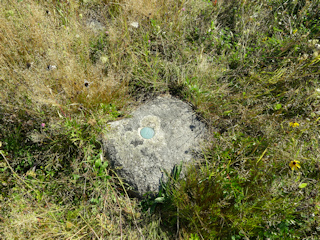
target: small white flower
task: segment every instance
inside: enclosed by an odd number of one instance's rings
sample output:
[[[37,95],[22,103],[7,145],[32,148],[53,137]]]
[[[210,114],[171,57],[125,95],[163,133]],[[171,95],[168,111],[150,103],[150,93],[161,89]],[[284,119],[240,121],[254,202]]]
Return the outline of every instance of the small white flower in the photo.
[[[308,59],[309,55],[305,53],[302,55],[302,59],[304,60]]]
[[[139,27],[139,23],[137,22],[131,22],[130,25],[131,26],[135,28],[138,28]]]
[[[312,45],[314,45],[318,43],[320,41],[317,39],[311,39],[307,41]]]
[[[108,62],[108,57],[107,56],[104,56],[100,57],[100,59],[103,64],[107,62]]]

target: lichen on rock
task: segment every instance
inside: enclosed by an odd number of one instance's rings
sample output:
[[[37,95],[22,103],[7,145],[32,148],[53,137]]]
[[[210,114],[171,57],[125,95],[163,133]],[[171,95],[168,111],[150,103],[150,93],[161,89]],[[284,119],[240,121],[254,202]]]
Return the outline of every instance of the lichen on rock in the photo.
[[[117,173],[133,188],[133,192],[136,196],[141,197],[146,193],[151,192],[155,193],[159,190],[160,184],[160,179],[164,178],[164,170],[170,173],[174,167],[180,164],[190,162],[193,157],[192,152],[199,150],[201,140],[203,140],[206,134],[206,126],[200,120],[192,109],[191,106],[178,99],[169,97],[159,97],[141,106],[132,113],[132,118],[124,119],[110,123],[110,131],[104,137],[103,143],[106,154]],[[146,127],[150,128],[154,131],[153,136],[149,139],[144,138],[141,134],[141,130]]]

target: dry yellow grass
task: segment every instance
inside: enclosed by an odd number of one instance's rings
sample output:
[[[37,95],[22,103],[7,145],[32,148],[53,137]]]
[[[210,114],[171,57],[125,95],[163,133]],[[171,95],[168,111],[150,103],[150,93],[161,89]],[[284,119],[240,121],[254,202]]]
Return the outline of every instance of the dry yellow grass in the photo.
[[[61,2],[55,9],[53,4],[39,4],[34,1],[22,1],[18,3],[11,1],[5,1],[2,6],[1,26],[0,31],[0,46],[1,52],[0,56],[1,92],[1,98],[2,102],[24,105],[23,99],[26,95],[32,101],[32,105],[40,108],[42,104],[48,104],[52,106],[84,105],[88,107],[94,107],[99,102],[111,102],[115,94],[120,98],[126,93],[126,78],[123,74],[112,71],[105,75],[101,64],[93,64],[90,60],[90,41],[96,37],[94,31],[88,27],[84,19],[85,12],[81,13],[76,3],[72,2],[67,3]]]

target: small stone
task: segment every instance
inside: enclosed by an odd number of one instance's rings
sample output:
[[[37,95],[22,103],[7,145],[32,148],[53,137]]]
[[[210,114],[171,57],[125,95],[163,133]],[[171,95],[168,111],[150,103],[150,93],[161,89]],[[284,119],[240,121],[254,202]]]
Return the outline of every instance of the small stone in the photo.
[[[55,65],[48,65],[47,68],[47,70],[53,70],[57,68]]]
[[[84,85],[87,89],[89,87],[91,83],[86,80],[84,81]]]

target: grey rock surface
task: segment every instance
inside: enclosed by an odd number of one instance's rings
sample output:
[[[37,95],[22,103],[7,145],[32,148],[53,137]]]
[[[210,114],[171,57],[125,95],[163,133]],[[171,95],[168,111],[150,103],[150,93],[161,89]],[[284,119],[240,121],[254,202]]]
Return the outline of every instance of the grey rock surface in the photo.
[[[124,119],[110,123],[110,130],[103,140],[105,151],[112,165],[117,172],[127,183],[131,185],[136,196],[140,197],[149,192],[158,192],[160,185],[160,179],[165,177],[164,168],[169,174],[175,166],[192,160],[194,151],[199,151],[201,140],[205,137],[206,127],[195,114],[190,106],[178,99],[167,97],[159,97],[141,106],[133,112],[131,118]],[[141,130],[146,127],[154,129],[154,137],[147,139],[141,136]]]

